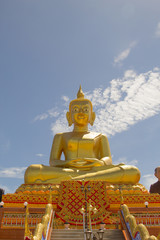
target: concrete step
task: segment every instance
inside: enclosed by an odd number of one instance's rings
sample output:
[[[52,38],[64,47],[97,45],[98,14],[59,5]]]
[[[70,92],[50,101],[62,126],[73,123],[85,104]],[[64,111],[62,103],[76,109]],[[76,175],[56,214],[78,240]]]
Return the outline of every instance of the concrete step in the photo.
[[[70,239],[74,240],[79,239],[79,240],[84,239],[84,235],[83,230],[64,230],[58,229],[60,230],[53,230],[52,232],[51,239],[56,240],[66,239]]]
[[[83,230],[79,229],[75,230],[67,230],[57,229],[53,229],[51,237],[51,240],[80,240],[84,240],[84,235]],[[124,237],[122,231],[117,229],[113,230],[106,229],[108,230],[104,230],[104,240],[124,240]],[[98,230],[99,229],[95,230],[94,228],[93,233],[95,233],[96,234]]]

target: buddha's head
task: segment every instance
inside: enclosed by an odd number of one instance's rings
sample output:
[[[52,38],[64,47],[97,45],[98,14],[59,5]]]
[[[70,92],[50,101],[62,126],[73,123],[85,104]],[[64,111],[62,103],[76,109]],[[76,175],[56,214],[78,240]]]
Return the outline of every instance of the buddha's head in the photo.
[[[93,109],[91,101],[89,99],[85,99],[84,96],[84,94],[80,86],[79,90],[77,94],[77,99],[72,100],[69,105],[69,113],[68,111],[66,115],[68,122],[69,126],[71,126],[73,124],[81,126],[86,126],[89,122],[92,126],[93,125],[95,118],[95,114],[93,111]]]

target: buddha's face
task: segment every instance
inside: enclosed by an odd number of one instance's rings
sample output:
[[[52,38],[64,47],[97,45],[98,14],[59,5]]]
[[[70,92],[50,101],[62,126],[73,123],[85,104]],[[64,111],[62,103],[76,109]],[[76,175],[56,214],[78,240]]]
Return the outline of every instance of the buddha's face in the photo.
[[[76,101],[71,103],[70,109],[71,117],[72,122],[76,125],[83,126],[87,125],[91,120],[92,110],[90,102],[86,100],[78,100]]]

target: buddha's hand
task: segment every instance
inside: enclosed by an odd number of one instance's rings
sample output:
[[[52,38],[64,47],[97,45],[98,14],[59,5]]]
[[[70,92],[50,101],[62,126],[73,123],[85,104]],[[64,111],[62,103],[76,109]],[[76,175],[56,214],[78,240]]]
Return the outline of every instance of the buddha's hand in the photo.
[[[103,166],[105,165],[105,162],[102,160],[101,160],[94,158],[80,158],[76,159],[68,160],[66,164],[68,164],[69,167],[72,167],[80,169],[89,168]]]
[[[66,161],[62,160],[53,160],[50,164],[50,166],[55,167],[60,167],[63,168],[68,166],[66,165],[68,165]]]
[[[112,165],[112,159],[109,157],[105,157],[101,158],[101,161],[105,162],[104,163],[104,165],[108,165],[106,166],[111,165]]]

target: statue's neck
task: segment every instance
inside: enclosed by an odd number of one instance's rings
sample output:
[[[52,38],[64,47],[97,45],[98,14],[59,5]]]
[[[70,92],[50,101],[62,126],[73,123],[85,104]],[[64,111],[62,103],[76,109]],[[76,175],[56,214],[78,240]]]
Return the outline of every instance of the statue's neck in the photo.
[[[74,125],[73,133],[74,132],[88,132],[88,125],[84,126],[80,126]]]

